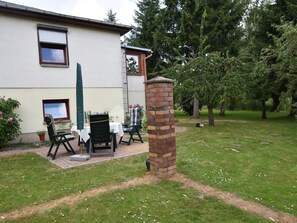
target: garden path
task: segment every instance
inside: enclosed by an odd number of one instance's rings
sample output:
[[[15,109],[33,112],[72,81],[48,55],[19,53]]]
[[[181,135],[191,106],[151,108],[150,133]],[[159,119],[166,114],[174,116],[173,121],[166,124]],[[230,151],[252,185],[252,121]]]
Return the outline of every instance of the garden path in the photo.
[[[109,185],[98,188],[93,189],[82,193],[75,194],[68,196],[55,200],[50,201],[39,205],[34,205],[30,206],[6,213],[0,213],[0,220],[11,220],[30,216],[34,214],[40,214],[53,209],[61,205],[77,205],[82,202],[87,198],[100,195],[100,194],[114,190],[125,189],[132,187],[143,185],[149,185],[158,183],[161,180],[149,174],[147,174],[143,177],[139,178],[135,178],[129,181],[120,183],[119,184]],[[275,211],[255,202],[246,200],[239,197],[232,193],[222,191],[189,179],[182,175],[178,173],[173,177],[168,180],[179,182],[186,187],[192,188],[198,191],[202,195],[197,199],[203,199],[204,196],[212,196],[224,201],[224,202],[239,208],[250,213],[255,214],[267,219],[271,220],[272,222],[293,223],[297,223],[297,217],[287,213],[279,211]]]

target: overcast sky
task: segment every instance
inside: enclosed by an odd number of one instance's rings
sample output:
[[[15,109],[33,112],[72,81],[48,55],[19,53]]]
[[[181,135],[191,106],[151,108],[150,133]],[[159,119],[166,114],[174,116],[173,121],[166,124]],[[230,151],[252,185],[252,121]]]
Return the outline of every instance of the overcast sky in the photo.
[[[112,11],[117,13],[115,17],[119,20],[116,22],[127,25],[131,25],[134,23],[133,18],[135,13],[134,12],[137,8],[136,4],[137,0],[4,0],[4,1],[37,8],[58,13],[77,16],[94,19],[103,20],[107,17],[106,14],[109,9],[112,9]]]

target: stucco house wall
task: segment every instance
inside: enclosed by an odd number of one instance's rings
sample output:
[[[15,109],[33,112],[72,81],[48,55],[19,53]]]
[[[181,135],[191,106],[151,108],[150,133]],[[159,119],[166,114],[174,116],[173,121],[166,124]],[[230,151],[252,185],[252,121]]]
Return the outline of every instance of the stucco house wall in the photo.
[[[141,106],[145,107],[145,87],[144,83],[147,79],[146,60],[151,56],[152,52],[150,49],[131,46],[121,46],[124,50],[125,55],[125,59],[131,55],[136,56],[138,60],[138,71],[133,73],[129,73],[127,70],[124,75],[127,75],[122,79],[125,80],[125,84],[127,85],[127,100],[128,106],[131,105],[139,104]],[[126,66],[127,68],[127,63]]]
[[[108,111],[115,121],[124,122],[124,98],[122,70],[122,58],[120,36],[131,28],[123,26],[108,27],[108,29],[102,29],[95,27],[88,27],[78,24],[51,20],[27,16],[12,14],[3,11],[0,4],[0,25],[1,29],[0,42],[0,63],[1,67],[0,74],[0,95],[16,99],[22,104],[17,112],[19,113],[22,120],[21,127],[23,134],[18,140],[29,141],[37,141],[36,131],[42,129],[46,129],[43,120],[43,113],[42,100],[49,99],[69,99],[69,106],[71,122],[76,123],[76,96],[75,92],[76,78],[76,62],[80,63],[82,68],[84,91],[84,107],[85,111],[99,112],[104,112]],[[39,57],[37,27],[38,24],[68,28],[67,36],[68,40],[69,67],[53,67],[43,66],[39,64]]]
[[[145,109],[145,93],[144,88],[145,76],[128,75],[129,92],[128,91],[129,105],[132,105],[139,104],[139,105],[144,107]]]

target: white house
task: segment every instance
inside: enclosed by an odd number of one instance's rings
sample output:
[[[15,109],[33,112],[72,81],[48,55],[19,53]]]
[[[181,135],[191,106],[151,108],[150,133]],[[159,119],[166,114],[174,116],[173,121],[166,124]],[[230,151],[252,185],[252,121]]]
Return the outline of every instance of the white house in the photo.
[[[18,100],[22,104],[17,112],[20,114],[22,135],[18,138],[26,142],[37,140],[36,131],[47,128],[44,124],[44,115],[49,112],[53,114],[56,120],[62,120],[66,123],[76,123],[76,65],[80,62],[82,69],[84,92],[84,105],[85,111],[100,112],[109,112],[115,121],[123,122],[129,104],[145,104],[143,83],[146,79],[146,69],[145,62],[150,53],[149,49],[121,46],[120,37],[130,31],[131,27],[120,24],[113,24],[101,21],[60,14],[20,5],[0,1],[0,27],[1,31],[0,40],[0,96],[10,97]]]

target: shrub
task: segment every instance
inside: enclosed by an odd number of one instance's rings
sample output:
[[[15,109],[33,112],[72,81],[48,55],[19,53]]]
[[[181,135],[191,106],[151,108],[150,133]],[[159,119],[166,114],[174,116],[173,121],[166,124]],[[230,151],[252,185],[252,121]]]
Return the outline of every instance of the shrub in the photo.
[[[20,106],[20,104],[17,100],[9,98],[7,100],[4,95],[4,97],[0,97],[0,149],[1,149],[7,145],[9,141],[10,141],[14,140],[17,136],[21,134],[20,128],[20,124],[21,120],[18,114],[14,113],[14,110]]]

